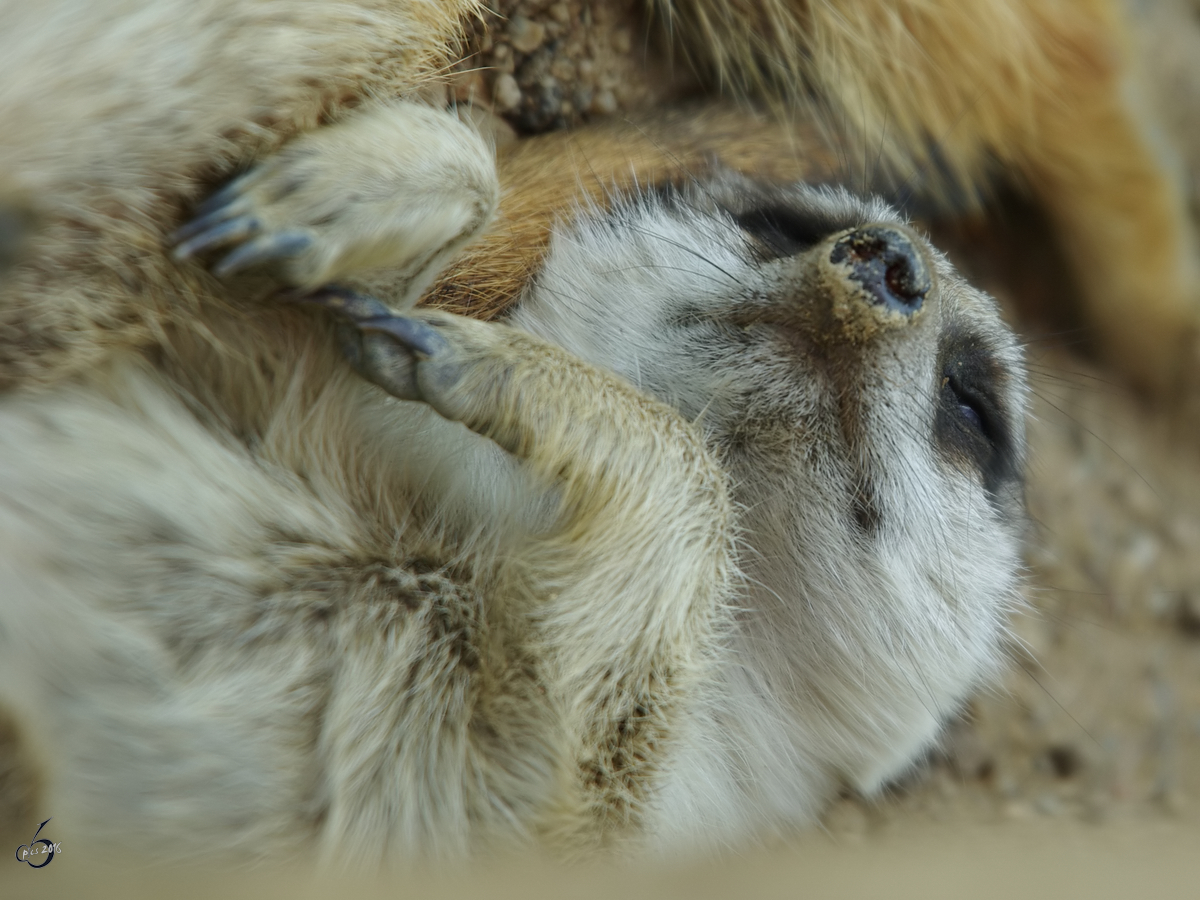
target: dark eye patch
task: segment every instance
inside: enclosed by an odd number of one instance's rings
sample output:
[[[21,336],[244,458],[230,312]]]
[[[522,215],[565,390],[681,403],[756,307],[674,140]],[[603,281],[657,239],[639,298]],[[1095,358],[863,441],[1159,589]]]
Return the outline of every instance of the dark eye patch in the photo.
[[[1008,376],[996,358],[978,341],[972,338],[951,334],[943,344],[939,357],[939,378],[935,432],[935,440],[941,453],[957,464],[967,464],[981,475],[985,489],[996,495],[1008,484],[1019,478],[1020,468],[1010,423],[1002,399]]]
[[[763,258],[774,259],[796,255],[816,245],[829,236],[848,227],[846,223],[838,222],[825,215],[781,205],[768,205],[755,207],[745,211],[732,214],[735,222],[745,231],[757,239],[765,252]]]
[[[962,371],[963,363],[959,359],[942,370],[943,390],[948,391],[950,396],[946,398],[947,406],[957,405],[959,424],[971,431],[983,436],[991,444],[996,444],[998,427],[994,410],[996,404],[985,390],[981,390],[971,384],[970,376]]]

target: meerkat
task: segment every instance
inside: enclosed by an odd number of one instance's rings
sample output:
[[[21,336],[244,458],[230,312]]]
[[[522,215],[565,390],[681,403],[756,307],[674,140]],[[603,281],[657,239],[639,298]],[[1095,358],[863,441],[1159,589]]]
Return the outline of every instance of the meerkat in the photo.
[[[30,128],[2,139],[18,187],[38,197],[45,223],[0,285],[8,389],[0,398],[0,690],[6,772],[54,815],[77,846],[136,843],[152,857],[318,853],[329,862],[443,856],[535,843],[571,854],[602,846],[728,844],[811,821],[842,785],[870,792],[911,765],[966,696],[1000,666],[1006,610],[1017,601],[1024,394],[1020,349],[990,299],[963,282],[939,253],[885,204],[797,181],[824,166],[819,143],[804,144],[796,127],[723,107],[520,143],[500,161],[507,192],[497,229],[469,248],[499,202],[495,162],[487,143],[451,114],[409,100],[369,100],[381,90],[415,90],[440,50],[422,5],[250,5],[211,1],[166,27],[164,6],[52,7],[65,29],[57,55],[34,54],[34,13],[8,6],[0,38],[49,81],[0,81],[6,111]],[[474,293],[509,298],[500,323],[412,306],[445,268],[431,298],[470,310]],[[177,233],[182,206],[233,162],[280,148],[203,204]],[[120,69],[95,69],[81,21],[99,48],[130,40]],[[187,48],[227,46],[229,71]],[[33,99],[77,100],[77,114]]]
[[[1,693],[47,804],[76,845],[133,842],[153,856],[320,854],[327,861],[374,863],[411,855],[450,856],[535,842],[569,854],[604,846],[717,846],[809,822],[843,785],[871,792],[909,766],[968,695],[1000,666],[1007,610],[1017,601],[1025,391],[1019,347],[989,298],[962,282],[942,256],[886,206],[835,189],[758,181],[722,169],[613,196],[558,225],[505,323],[486,323],[440,311],[398,310],[354,290],[330,289],[267,304],[252,318],[215,312],[204,323],[218,340],[171,332],[153,354],[123,351],[51,390],[12,392],[0,402]],[[312,244],[289,240],[311,172],[346,172],[338,140],[269,160],[219,193],[181,234],[180,255],[220,248],[213,265],[229,269],[264,245],[289,253],[282,266],[307,266]],[[416,285],[457,238],[415,224],[395,284]],[[445,189],[448,209],[464,191],[456,172],[439,185],[420,172],[423,190]],[[387,207],[346,189],[357,222]],[[570,158],[551,141],[533,149],[544,163]],[[337,253],[352,278],[359,249],[344,242]],[[491,155],[477,142],[479,172]]]

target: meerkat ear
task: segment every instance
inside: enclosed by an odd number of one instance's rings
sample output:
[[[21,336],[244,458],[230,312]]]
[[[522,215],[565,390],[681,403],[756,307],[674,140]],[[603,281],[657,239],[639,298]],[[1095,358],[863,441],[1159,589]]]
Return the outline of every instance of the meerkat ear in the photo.
[[[840,229],[840,225],[831,221],[827,217],[815,211],[777,203],[752,206],[744,211],[733,214],[734,221],[745,231],[756,239],[766,253],[766,258],[780,258],[794,256],[809,249]]]
[[[733,222],[754,239],[759,258],[764,261],[794,256],[804,252],[834,234],[859,224],[857,215],[840,214],[835,207],[813,201],[812,196],[803,190],[806,185],[784,180],[774,181],[748,176],[713,156],[707,159],[703,179],[690,182],[678,191],[689,205],[714,205],[732,218]]]

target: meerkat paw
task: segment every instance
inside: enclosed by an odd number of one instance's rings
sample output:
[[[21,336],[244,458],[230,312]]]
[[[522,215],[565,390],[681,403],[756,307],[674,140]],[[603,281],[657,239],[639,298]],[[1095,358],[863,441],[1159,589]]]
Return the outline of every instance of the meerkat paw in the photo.
[[[508,330],[430,309],[400,316],[374,297],[338,288],[329,288],[303,298],[302,302],[329,310],[340,320],[343,352],[351,366],[363,377],[399,399],[423,402],[451,421],[466,421],[475,405],[464,392],[464,375],[491,362],[503,363],[505,342],[491,333]],[[482,381],[492,380],[484,374]]]
[[[340,321],[343,353],[358,374],[399,399],[423,402],[445,417],[489,438],[517,457],[539,456],[577,465],[587,458],[643,452],[631,436],[635,429],[653,446],[661,442],[663,433],[671,431],[688,453],[700,453],[699,440],[671,408],[650,401],[616,376],[591,366],[535,336],[498,323],[487,323],[436,310],[421,309],[399,316],[376,298],[331,286],[300,300],[332,312]],[[622,440],[609,447],[613,433],[622,435]],[[547,439],[562,445],[551,451]]]
[[[418,361],[446,354],[449,348],[446,338],[418,316],[398,316],[387,306],[373,297],[338,288],[330,287],[312,295],[301,297],[301,303],[327,309],[339,319],[343,354],[352,367],[363,377],[399,399],[428,402],[416,377]]]
[[[196,217],[173,234],[175,259],[183,260],[214,251],[226,251],[212,269],[223,278],[254,267],[270,266],[287,284],[309,290],[352,273],[385,268],[401,270],[400,304],[412,305],[452,255],[486,226],[499,200],[493,151],[482,138],[450,113],[403,101],[366,110],[342,123],[304,135],[276,155],[227,184],[196,210]]]

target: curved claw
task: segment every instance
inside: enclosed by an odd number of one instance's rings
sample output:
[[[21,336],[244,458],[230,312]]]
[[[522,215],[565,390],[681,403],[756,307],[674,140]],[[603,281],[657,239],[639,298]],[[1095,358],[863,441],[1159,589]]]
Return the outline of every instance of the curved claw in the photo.
[[[301,302],[319,306],[329,310],[354,326],[361,332],[387,335],[407,350],[428,358],[446,350],[450,346],[445,338],[433,327],[417,319],[396,315],[376,298],[339,288],[323,289],[320,293],[301,298]]]
[[[339,329],[344,357],[359,374],[398,399],[427,402],[417,375],[416,364],[423,359],[429,359],[448,350],[451,345],[435,328],[417,319],[395,315],[380,301],[373,297],[338,287],[331,287],[314,294],[292,297],[298,302],[321,307],[333,313],[340,321]]]
[[[261,222],[253,216],[243,216],[216,225],[181,243],[173,251],[174,259],[185,260],[202,251],[245,239],[258,234],[261,229]],[[221,221],[220,217],[213,221]]]
[[[204,250],[217,245],[243,239],[257,233],[261,228],[256,218],[251,215],[252,203],[244,192],[250,185],[262,177],[264,169],[260,166],[235,178],[213,194],[195,208],[193,218],[175,230],[169,237],[170,244],[175,245],[173,253],[175,259],[184,260]],[[251,231],[241,231],[247,225],[255,226]],[[233,226],[233,222],[241,222],[241,226]]]
[[[224,205],[198,216],[176,229],[170,236],[170,241],[177,245],[183,244],[192,238],[248,210],[249,204],[243,201]]]
[[[223,222],[249,211],[251,202],[244,196],[244,190],[262,174],[259,170],[255,169],[236,178],[220,189],[195,208],[192,219],[175,230],[170,236],[171,244],[182,244],[195,236]]]
[[[204,217],[237,200],[244,190],[247,187],[261,176],[262,172],[261,168],[255,168],[250,171],[236,177],[217,191],[196,207],[195,212],[196,217]]]
[[[449,345],[445,338],[429,325],[418,320],[399,316],[389,316],[385,318],[368,319],[359,323],[360,330],[367,332],[383,333],[393,338],[411,352],[430,358],[447,349]]]
[[[391,309],[374,297],[335,286],[325,286],[317,292],[299,295],[291,294],[298,302],[321,307],[354,324],[365,320],[389,317],[394,315]]]
[[[214,267],[214,273],[220,277],[224,277],[262,263],[297,255],[312,245],[313,237],[300,232],[284,232],[279,234],[259,238],[237,249],[226,256]]]

